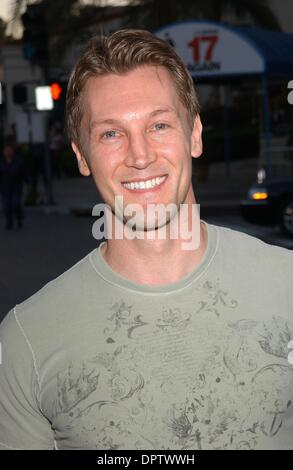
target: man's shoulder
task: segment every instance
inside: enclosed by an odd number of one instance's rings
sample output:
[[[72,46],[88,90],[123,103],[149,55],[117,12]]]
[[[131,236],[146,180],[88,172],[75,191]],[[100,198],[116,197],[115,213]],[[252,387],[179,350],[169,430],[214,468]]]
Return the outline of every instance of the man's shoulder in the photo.
[[[217,226],[219,245],[219,249],[225,252],[227,251],[237,259],[247,260],[247,262],[256,261],[262,265],[268,264],[273,265],[277,268],[278,264],[283,268],[287,267],[293,271],[293,251],[287,248],[275,245],[272,245],[252,235],[230,228],[221,226]]]
[[[65,311],[74,307],[78,301],[80,302],[84,296],[85,288],[91,276],[95,276],[95,273],[91,265],[90,256],[91,253],[89,253],[60,275],[47,283],[39,290],[22,302],[16,305],[15,310],[22,319],[26,319],[49,315],[53,317],[62,311]]]

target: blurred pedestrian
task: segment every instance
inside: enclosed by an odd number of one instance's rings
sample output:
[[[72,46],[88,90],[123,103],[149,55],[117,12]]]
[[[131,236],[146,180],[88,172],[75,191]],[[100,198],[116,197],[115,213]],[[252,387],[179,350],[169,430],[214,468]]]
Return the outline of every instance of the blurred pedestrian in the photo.
[[[32,206],[36,204],[45,204],[46,194],[48,190],[48,176],[45,161],[45,149],[43,143],[34,143],[29,146],[27,156],[28,185],[28,191],[25,200],[25,206]],[[40,178],[43,187],[40,190]]]
[[[23,223],[22,192],[25,175],[25,169],[23,160],[15,151],[14,144],[8,140],[4,143],[3,152],[0,158],[0,190],[3,208],[6,221],[6,230],[12,230],[14,223],[15,217],[19,227],[22,227]]]

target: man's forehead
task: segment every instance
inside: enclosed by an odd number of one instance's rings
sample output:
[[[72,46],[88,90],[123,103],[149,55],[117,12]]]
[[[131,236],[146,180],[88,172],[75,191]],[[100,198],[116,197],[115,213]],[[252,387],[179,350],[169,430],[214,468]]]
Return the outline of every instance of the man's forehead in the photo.
[[[164,66],[142,65],[125,73],[119,74],[114,73],[104,74],[100,76],[94,76],[88,79],[84,90],[91,95],[93,94],[98,98],[104,99],[103,98],[107,92],[107,97],[115,96],[124,93],[133,93],[144,94],[148,93],[150,95],[155,94],[159,88],[161,93],[168,95],[177,95],[176,88],[170,73]]]
[[[86,106],[90,119],[99,120],[111,119],[112,110],[116,115],[116,111],[127,112],[129,117],[132,113],[134,117],[139,109],[140,115],[150,116],[158,114],[161,109],[178,116],[181,105],[180,100],[168,70],[163,67],[145,66],[133,70],[125,74],[110,74],[98,77],[93,77],[89,79],[87,85],[86,102]]]

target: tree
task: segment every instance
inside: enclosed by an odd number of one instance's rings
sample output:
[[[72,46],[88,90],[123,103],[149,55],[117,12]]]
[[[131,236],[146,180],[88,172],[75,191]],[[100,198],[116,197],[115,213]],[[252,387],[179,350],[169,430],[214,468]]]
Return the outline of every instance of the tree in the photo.
[[[80,0],[64,0],[60,1],[52,0],[35,0],[34,2],[26,0],[14,0],[11,11],[12,23],[12,27],[15,31],[19,30],[21,23],[21,17],[25,10],[27,5],[34,3],[41,3],[44,7],[46,26],[50,48],[50,57],[51,65],[57,65],[69,47],[76,39],[80,40],[85,35],[88,28],[93,24],[97,24],[101,10],[102,0],[94,0],[90,1]]]
[[[6,37],[6,29],[7,25],[0,17],[0,41],[2,42]]]
[[[162,26],[176,21],[192,19],[202,19],[214,21],[225,21],[234,24],[252,24],[262,27],[275,30],[281,30],[280,25],[267,0],[187,0],[130,0],[129,6],[134,8],[130,8],[128,16],[127,25],[132,25],[136,22],[136,18],[139,16],[141,24],[147,29],[154,30]]]
[[[145,29],[153,30],[172,22],[194,18],[218,21],[225,21],[236,24],[252,24],[275,30],[280,30],[280,25],[267,0],[174,0],[129,0],[128,5],[124,10],[124,20],[121,27],[141,27]],[[107,8],[103,5],[107,4],[105,0],[34,0],[44,5],[50,48],[50,57],[51,65],[57,65],[68,48],[77,40],[87,40],[93,33],[92,27],[97,30],[99,24],[103,22]],[[19,29],[20,18],[27,4],[34,3],[30,0],[14,0],[12,6],[12,28]]]

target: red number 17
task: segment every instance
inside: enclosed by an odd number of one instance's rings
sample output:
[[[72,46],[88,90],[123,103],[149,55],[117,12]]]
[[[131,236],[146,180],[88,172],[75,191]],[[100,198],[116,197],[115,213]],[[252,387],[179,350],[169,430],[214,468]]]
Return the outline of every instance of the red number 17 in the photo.
[[[200,54],[201,50],[200,46],[203,42],[207,42],[208,46],[205,53],[204,61],[210,61],[212,57],[213,51],[215,46],[218,41],[218,36],[216,35],[205,35],[201,36],[195,36],[195,37],[192,41],[188,43],[188,47],[191,47],[193,51],[193,59],[196,63],[200,61]]]

